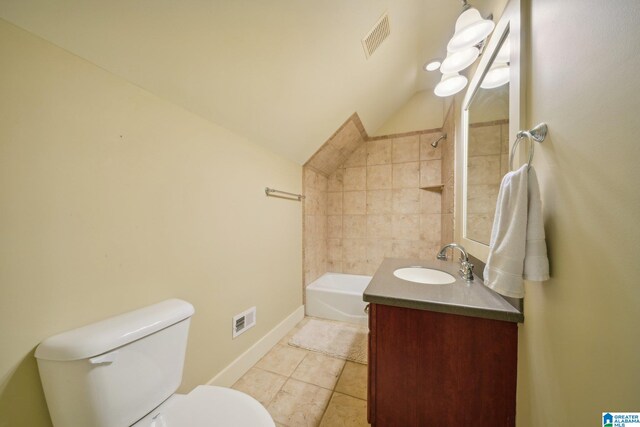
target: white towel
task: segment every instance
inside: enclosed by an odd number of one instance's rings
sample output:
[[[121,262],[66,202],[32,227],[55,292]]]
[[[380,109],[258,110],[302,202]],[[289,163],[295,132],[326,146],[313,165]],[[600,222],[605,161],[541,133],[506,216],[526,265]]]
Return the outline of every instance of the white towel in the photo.
[[[484,282],[486,286],[503,295],[518,298],[524,297],[524,287],[523,274],[526,279],[540,281],[548,279],[548,264],[541,207],[540,194],[535,171],[524,165],[520,169],[506,174],[503,178],[498,196],[490,243],[490,252],[484,272]]]
[[[528,213],[526,243],[524,265],[524,279],[531,281],[545,281],[549,279],[549,264],[548,260],[542,212],[542,206],[539,187],[536,173],[532,165],[528,172]]]

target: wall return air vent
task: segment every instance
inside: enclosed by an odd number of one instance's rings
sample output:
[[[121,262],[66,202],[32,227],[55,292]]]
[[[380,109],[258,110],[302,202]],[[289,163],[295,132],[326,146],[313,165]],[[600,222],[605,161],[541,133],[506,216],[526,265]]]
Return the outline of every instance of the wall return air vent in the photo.
[[[362,44],[365,52],[366,57],[368,58],[375,52],[385,39],[389,36],[390,32],[390,28],[388,14],[385,12],[383,15],[369,32],[362,40]]]
[[[232,337],[235,338],[256,324],[256,307],[251,307],[251,308],[233,317],[232,333]]]

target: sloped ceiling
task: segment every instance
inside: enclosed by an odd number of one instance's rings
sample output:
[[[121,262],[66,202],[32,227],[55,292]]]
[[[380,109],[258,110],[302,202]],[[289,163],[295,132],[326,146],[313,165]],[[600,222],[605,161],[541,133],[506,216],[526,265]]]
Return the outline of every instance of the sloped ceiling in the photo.
[[[417,91],[434,87],[440,75],[421,71],[421,66],[427,58],[443,55],[461,5],[458,0],[329,0],[322,1],[264,0],[0,0],[0,17],[21,27],[137,85],[301,164],[305,161],[356,111],[367,130],[374,131]],[[391,35],[370,58],[366,58],[360,41],[385,11],[390,15]],[[483,14],[490,13],[481,6],[504,0],[475,1]]]

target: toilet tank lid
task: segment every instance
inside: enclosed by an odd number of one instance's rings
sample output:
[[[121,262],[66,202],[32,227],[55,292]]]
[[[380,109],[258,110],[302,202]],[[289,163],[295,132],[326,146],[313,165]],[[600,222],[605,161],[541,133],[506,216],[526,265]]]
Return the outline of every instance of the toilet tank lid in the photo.
[[[35,352],[35,357],[43,360],[66,361],[79,360],[102,354],[161,330],[167,327],[191,317],[194,312],[194,307],[188,302],[178,299],[171,299],[159,303],[113,317],[50,337],[41,342]]]

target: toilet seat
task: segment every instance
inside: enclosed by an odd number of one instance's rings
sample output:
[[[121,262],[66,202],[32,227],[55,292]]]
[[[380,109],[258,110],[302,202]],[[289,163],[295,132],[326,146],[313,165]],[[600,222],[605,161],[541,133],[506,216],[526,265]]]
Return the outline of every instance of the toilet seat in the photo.
[[[132,426],[134,427],[269,427],[275,427],[273,420],[265,408],[258,401],[246,394],[232,389],[214,386],[198,386],[186,396],[173,395],[181,399],[170,399],[147,416]]]

